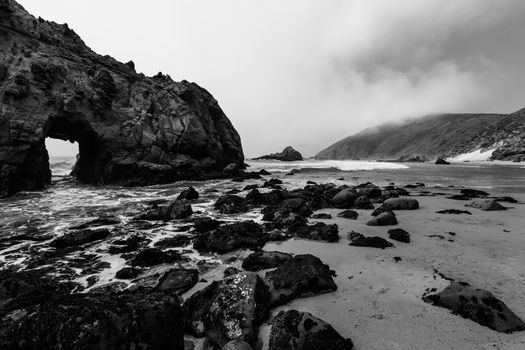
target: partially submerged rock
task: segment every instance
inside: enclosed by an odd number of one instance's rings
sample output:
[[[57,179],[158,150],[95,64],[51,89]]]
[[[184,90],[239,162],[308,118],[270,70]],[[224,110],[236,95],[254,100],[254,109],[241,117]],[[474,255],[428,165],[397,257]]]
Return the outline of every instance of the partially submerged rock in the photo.
[[[90,243],[107,238],[110,234],[110,230],[104,228],[102,229],[96,229],[92,230],[88,229],[67,233],[62,236],[55,238],[50,244],[55,247],[59,249],[74,247],[77,247],[84,244]]]
[[[299,161],[303,160],[303,158],[301,154],[290,146],[287,146],[282,152],[278,153],[274,153],[269,155],[265,155],[254,159],[270,160],[291,161]]]
[[[139,219],[148,220],[162,220],[167,221],[175,219],[184,219],[192,215],[193,211],[191,205],[185,200],[178,199],[167,206],[162,206],[155,208],[140,216]]]
[[[104,226],[119,224],[121,221],[118,217],[114,216],[103,216],[98,218],[84,222],[84,223],[69,227],[69,229],[76,230],[81,230],[93,227]]]
[[[483,289],[475,288],[464,282],[452,281],[449,286],[442,291],[436,294],[424,296],[423,300],[434,305],[446,308],[456,314],[499,332],[510,333],[518,331],[525,331],[525,323],[502,302],[491,293]]]
[[[263,231],[262,227],[258,224],[250,220],[221,226],[209,232],[198,235],[194,241],[194,248],[199,251],[204,252],[226,253],[227,252],[240,249],[247,249],[258,250],[262,248],[268,239],[267,235]]]
[[[366,237],[360,233],[353,231],[348,234],[348,238],[350,241],[349,245],[353,246],[364,247],[369,247],[385,249],[386,248],[393,247],[393,244],[382,238],[377,236]]]
[[[172,251],[163,251],[157,248],[146,248],[141,251],[130,261],[133,266],[138,266],[147,267],[161,264],[166,263],[170,263],[180,259],[181,257],[179,253]]]
[[[257,339],[258,327],[267,319],[269,314],[268,293],[267,288],[258,275],[250,272],[248,273],[240,273],[226,278],[219,282],[215,282],[194,294],[185,302],[183,307],[186,325],[186,331],[195,336],[200,337],[207,336],[213,344],[222,347],[232,340],[241,340],[253,345]]]
[[[219,197],[213,206],[221,213],[228,214],[236,214],[246,212],[249,208],[244,202],[244,198],[236,195],[227,194]]]
[[[316,213],[318,214],[314,214],[310,217],[313,219],[332,219],[332,215],[328,213]]]
[[[435,164],[440,165],[450,165],[450,162],[449,162],[442,158],[438,158],[435,162]]]
[[[242,268],[248,271],[256,271],[273,268],[277,267],[291,260],[292,259],[292,255],[286,253],[274,251],[270,252],[264,251],[259,252],[254,252],[244,259],[242,264]]]
[[[467,204],[466,205],[466,206],[479,209],[485,211],[494,211],[507,210],[507,208],[502,205],[498,202],[494,200],[490,199],[474,199],[474,200]]]
[[[323,264],[319,258],[309,254],[297,255],[291,260],[276,268],[275,270],[267,272],[264,279],[269,288],[271,297],[271,305],[274,306],[282,305],[295,298],[302,297],[306,297],[319,294],[329,293],[334,291],[338,288],[332,277],[332,272],[327,265]]]
[[[194,200],[199,198],[199,194],[195,189],[194,187],[190,187],[182,191],[177,198],[177,199],[182,200]]]
[[[294,310],[282,311],[272,318],[270,322],[271,328],[270,333],[268,350],[350,350],[354,347],[350,338],[346,339],[339,334],[331,325],[307,312],[301,312]]]

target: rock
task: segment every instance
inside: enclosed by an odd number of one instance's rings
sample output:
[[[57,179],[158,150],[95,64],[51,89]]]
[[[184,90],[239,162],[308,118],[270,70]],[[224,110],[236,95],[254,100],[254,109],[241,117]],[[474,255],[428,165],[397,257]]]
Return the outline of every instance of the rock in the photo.
[[[306,217],[311,215],[313,211],[307,201],[302,198],[293,198],[284,200],[281,204],[266,207],[261,211],[264,215],[262,220],[271,221],[282,226],[289,226],[297,223],[306,224]]]
[[[225,176],[221,171],[231,163],[240,168],[245,163],[240,137],[211,94],[196,84],[185,81],[175,82],[169,76],[160,74],[148,78],[133,69],[131,64],[120,63],[110,56],[101,56],[89,49],[75,32],[66,26],[34,18],[12,0],[4,0],[13,11],[2,11],[2,23],[8,23],[11,29],[3,33],[0,51],[4,53],[0,75],[11,77],[0,81],[0,96],[3,131],[0,135],[0,196],[6,196],[21,191],[41,190],[51,183],[51,175],[45,141],[46,137],[79,142],[79,156],[73,174],[79,181],[96,185],[113,184],[129,186],[168,183],[183,179],[204,179]]]
[[[473,198],[484,196],[488,196],[489,195],[487,192],[479,190],[471,189],[463,189],[460,191],[462,195],[467,196]]]
[[[198,337],[207,336],[213,344],[222,347],[232,340],[241,340],[253,345],[257,341],[258,328],[268,317],[269,312],[268,295],[267,287],[256,273],[240,273],[226,278],[219,282],[215,282],[194,294],[185,302],[183,307],[186,323],[186,332]]]
[[[104,217],[99,217],[99,218],[84,222],[84,223],[77,225],[69,227],[69,229],[76,230],[81,230],[93,227],[101,226],[105,226],[118,224],[122,221],[117,217],[113,216],[106,216]]]
[[[339,241],[338,226],[334,224],[327,225],[321,222],[318,222],[312,225],[300,224],[293,225],[289,228],[289,232],[293,234],[298,237],[307,239],[324,241],[333,243]]]
[[[348,239],[351,241],[349,245],[353,246],[364,247],[369,247],[385,249],[386,248],[393,247],[393,244],[382,238],[377,236],[367,237],[357,232],[353,231],[348,234]]]
[[[436,294],[424,296],[423,300],[434,305],[443,307],[448,309],[453,313],[499,332],[509,333],[525,330],[525,323],[506,306],[503,302],[498,299],[491,293],[485,290],[472,287],[468,283],[462,282],[452,281],[449,286],[442,291]]]
[[[495,201],[500,202],[516,203],[519,201],[514,198],[507,196],[503,196],[501,197],[492,197]]]
[[[110,254],[117,254],[133,252],[138,250],[142,246],[148,244],[150,240],[138,235],[133,235],[125,239],[114,240],[108,250]]]
[[[382,205],[385,209],[390,210],[412,210],[417,209],[419,208],[419,204],[417,200],[416,199],[408,198],[392,198],[385,200]]]
[[[394,213],[390,211],[385,211],[370,220],[366,223],[366,225],[371,226],[380,226],[395,225],[398,223],[396,217]]]
[[[370,199],[366,196],[361,196],[357,198],[356,198],[352,206],[353,208],[358,209],[374,209],[374,205],[371,203]]]
[[[356,220],[358,216],[358,212],[357,212],[353,210],[346,210],[337,214],[338,217],[349,219]]]
[[[214,230],[197,236],[194,242],[194,248],[200,252],[207,252],[224,253],[235,250],[242,249],[247,249],[258,250],[265,244],[268,238],[264,233],[260,225],[252,221],[243,221],[221,226]]]
[[[253,350],[253,349],[250,344],[244,341],[234,340],[232,340],[222,347],[221,350]]]
[[[220,226],[223,222],[214,219],[209,217],[202,217],[204,218],[199,218],[194,220],[194,229],[196,233],[204,233],[212,230]]]
[[[166,263],[170,263],[180,259],[181,257],[179,253],[173,251],[169,251],[165,252],[157,248],[146,248],[141,251],[133,258],[131,262],[133,266],[140,266],[147,267],[161,264]]]
[[[435,162],[435,164],[440,165],[450,165],[450,162],[447,161],[442,158],[438,158]]]
[[[0,325],[0,348],[5,349],[135,349],[143,348],[156,349],[184,349],[182,312],[177,298],[169,295],[147,294],[128,294],[122,295],[96,294],[65,294],[50,298],[7,314],[9,321]]]
[[[185,200],[181,200],[177,199],[172,203],[168,206],[159,207],[149,211],[139,217],[139,219],[146,220],[162,220],[167,221],[175,219],[184,219],[192,215],[193,211],[191,205]]]
[[[102,229],[96,229],[92,230],[88,229],[67,233],[62,236],[55,238],[50,244],[56,248],[60,249],[73,247],[77,247],[84,244],[90,243],[107,238],[110,234],[110,230],[104,228]]]
[[[177,199],[182,200],[194,200],[199,198],[199,193],[192,187],[190,187],[185,190],[181,192],[177,198]]]
[[[273,178],[269,180],[264,182],[265,183],[261,186],[264,187],[274,187],[278,188],[279,186],[277,185],[281,185],[283,182],[281,180],[274,178]]]
[[[369,198],[376,198],[381,197],[382,193],[381,189],[377,186],[369,182],[366,183],[357,185],[355,188],[359,196],[365,196]]]
[[[254,158],[257,159],[270,160],[291,161],[299,161],[303,160],[303,158],[301,154],[290,146],[288,146],[280,153],[275,153],[268,155],[262,156],[258,158]]]
[[[235,214],[242,213],[248,211],[248,206],[244,202],[244,198],[239,196],[235,195],[226,194],[219,197],[213,206],[221,213],[228,214]]]
[[[354,202],[358,197],[359,196],[356,190],[349,188],[345,188],[341,190],[331,199],[331,200],[333,204],[336,208],[340,208],[347,209],[351,208],[354,203]]]
[[[451,209],[446,209],[444,210],[436,211],[436,213],[445,214],[465,214],[472,215],[471,212],[465,210]]]
[[[186,246],[190,244],[193,238],[191,236],[179,234],[175,236],[159,240],[159,241],[155,242],[154,247],[159,248],[166,248],[181,247]]]
[[[263,251],[259,252],[255,252],[251,254],[244,259],[242,264],[242,268],[248,271],[256,271],[273,268],[277,267],[283,264],[292,260],[292,255],[286,253],[273,251],[274,252],[270,252]]]
[[[405,243],[410,243],[410,234],[406,231],[402,229],[391,229],[389,230],[388,231],[389,237],[394,240]]]
[[[294,310],[281,311],[269,321],[271,325],[268,350],[350,350],[354,347],[350,338],[346,339],[339,334],[331,325],[307,312],[301,312]]]
[[[133,267],[125,267],[116,272],[115,277],[115,278],[120,279],[131,279],[135,278],[139,275],[141,271],[140,270]]]
[[[334,292],[338,288],[332,278],[332,273],[328,266],[322,263],[321,259],[309,254],[304,255],[296,255],[291,260],[276,268],[275,270],[267,272],[264,279],[269,288],[271,297],[271,303],[272,307],[282,305],[295,298]]]
[[[507,208],[503,206],[498,202],[494,200],[488,199],[474,199],[474,200],[467,204],[466,205],[466,206],[479,209],[486,211],[492,211],[507,210]]]
[[[237,274],[241,272],[240,270],[234,267],[229,267],[224,270],[224,278]]]
[[[312,219],[332,219],[332,215],[328,213],[318,213],[311,216]]]
[[[154,291],[159,292],[165,292],[174,293],[179,295],[184,293],[193,287],[198,282],[199,278],[199,274],[197,269],[192,269],[176,268],[169,270],[163,274],[154,290]]]
[[[466,195],[460,194],[456,194],[445,198],[456,200],[462,200],[464,201],[472,199],[472,197]]]
[[[255,184],[251,185],[248,185],[244,187],[242,191],[250,191],[254,189],[257,189],[259,186]]]

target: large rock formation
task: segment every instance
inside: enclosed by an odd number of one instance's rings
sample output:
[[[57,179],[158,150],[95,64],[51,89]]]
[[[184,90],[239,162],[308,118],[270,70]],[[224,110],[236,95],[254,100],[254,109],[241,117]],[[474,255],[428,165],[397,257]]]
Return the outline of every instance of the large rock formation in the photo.
[[[283,151],[279,153],[275,153],[267,155],[262,156],[254,159],[270,160],[289,161],[299,161],[303,160],[303,158],[301,154],[292,147],[288,145]]]
[[[415,155],[421,158],[437,159],[439,157],[450,157],[479,150],[484,151],[495,149],[490,158],[494,160],[502,160],[525,161],[525,108],[514,113],[508,114],[448,114],[431,116],[417,119],[400,124],[386,124],[373,129],[369,129],[339,141],[318,153],[314,158],[321,159],[395,159],[403,161],[402,157],[409,155]]]
[[[147,77],[135,71],[133,61],[123,64],[108,56],[100,56],[87,47],[78,35],[65,24],[61,25],[32,17],[14,0],[0,0],[0,195],[5,196],[21,190],[43,189],[50,181],[49,162],[44,140],[48,137],[79,142],[79,155],[73,174],[83,182],[97,184],[143,185],[169,182],[185,178],[203,178],[222,175],[223,168],[232,163],[241,166],[244,160],[240,137],[211,94],[196,84],[185,81],[175,82],[168,76],[160,73],[153,77]]]

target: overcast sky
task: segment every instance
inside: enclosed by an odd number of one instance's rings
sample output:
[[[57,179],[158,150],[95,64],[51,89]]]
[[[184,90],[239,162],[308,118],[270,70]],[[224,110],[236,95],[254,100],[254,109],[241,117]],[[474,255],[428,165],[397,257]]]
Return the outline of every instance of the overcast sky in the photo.
[[[174,79],[195,81],[213,94],[240,134],[247,158],[279,150],[290,144],[307,156],[312,155],[341,138],[384,122],[442,112],[511,112],[525,106],[524,90],[525,72],[525,0],[227,0],[103,0],[18,0],[33,15],[61,23],[67,22],[93,50],[101,54],[108,54],[123,62],[134,60],[137,70],[151,76],[162,70]],[[51,146],[50,154],[64,153],[59,146]]]

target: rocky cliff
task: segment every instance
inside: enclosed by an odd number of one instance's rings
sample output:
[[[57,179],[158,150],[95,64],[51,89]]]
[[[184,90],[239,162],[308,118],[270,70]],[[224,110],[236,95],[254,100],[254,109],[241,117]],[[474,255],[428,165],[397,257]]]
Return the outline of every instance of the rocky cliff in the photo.
[[[416,155],[422,158],[435,159],[439,157],[450,157],[478,150],[496,149],[492,154],[491,160],[525,161],[525,109],[511,114],[448,114],[431,116],[414,120],[401,124],[388,124],[367,130],[339,141],[320,152],[315,157],[319,159],[397,159],[410,155]]]
[[[82,182],[98,184],[144,185],[169,182],[186,178],[203,178],[220,176],[223,168],[232,163],[242,165],[244,159],[240,137],[211,94],[196,84],[185,81],[175,82],[167,75],[159,74],[153,77],[147,77],[135,71],[133,61],[123,64],[108,56],[100,56],[88,48],[77,34],[65,24],[61,25],[31,16],[14,0],[0,0],[0,197],[20,191],[40,189],[50,182],[50,172],[44,140],[48,137],[79,142],[79,154],[74,174]]]

